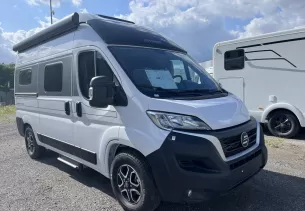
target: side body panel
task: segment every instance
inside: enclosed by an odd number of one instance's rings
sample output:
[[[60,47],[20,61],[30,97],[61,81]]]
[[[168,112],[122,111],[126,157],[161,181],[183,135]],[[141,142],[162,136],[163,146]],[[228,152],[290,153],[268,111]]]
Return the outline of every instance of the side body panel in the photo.
[[[39,93],[38,100],[40,117],[39,120],[39,125],[37,128],[37,133],[44,136],[60,141],[68,143],[73,144],[73,136],[72,132],[73,126],[73,119],[72,115],[66,114],[65,107],[65,103],[70,104],[71,108],[71,72],[72,56],[68,51],[67,54],[59,57],[40,62],[39,67],[39,74],[38,78],[39,84]],[[62,75],[62,92],[49,92],[45,91],[45,84],[49,79],[45,78],[45,67],[56,64],[61,64],[63,68]],[[41,138],[38,140],[43,141]]]
[[[17,66],[15,72],[15,95],[16,113],[16,117],[22,119],[24,124],[28,124],[32,126],[32,127],[36,129],[38,127],[39,123],[39,113],[37,112],[38,108],[38,102],[37,98],[38,88],[37,80],[38,76],[38,64],[36,63],[32,63],[34,64],[29,64],[21,66]],[[19,80],[20,72],[25,70],[31,70],[32,74],[31,75],[31,84],[25,85],[21,85],[19,84]]]

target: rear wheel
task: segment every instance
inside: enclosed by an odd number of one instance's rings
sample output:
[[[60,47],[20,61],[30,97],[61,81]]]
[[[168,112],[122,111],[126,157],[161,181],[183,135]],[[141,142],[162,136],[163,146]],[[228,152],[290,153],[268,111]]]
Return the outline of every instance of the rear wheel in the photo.
[[[37,144],[35,137],[34,132],[31,127],[28,126],[25,130],[25,143],[27,151],[29,155],[32,159],[36,159],[40,158],[45,150],[45,149]]]
[[[300,125],[298,120],[295,116],[295,115],[289,112],[285,111],[278,111],[274,113],[273,113],[268,122],[268,128],[271,133],[275,136],[286,138],[291,138],[298,134],[298,133],[300,129]]]
[[[117,199],[123,208],[128,211],[151,211],[156,209],[160,203],[160,199],[152,177],[150,173],[149,168],[146,162],[140,156],[135,153],[131,151],[132,152],[124,152],[117,155],[114,160],[111,166],[111,182],[114,193]]]

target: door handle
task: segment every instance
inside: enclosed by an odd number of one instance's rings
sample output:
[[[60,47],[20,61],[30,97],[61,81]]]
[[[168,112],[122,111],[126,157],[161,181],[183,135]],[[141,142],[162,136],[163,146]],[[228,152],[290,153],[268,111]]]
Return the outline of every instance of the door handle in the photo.
[[[76,102],[76,112],[78,117],[82,117],[82,107],[81,102]]]
[[[65,107],[65,111],[66,115],[70,115],[70,102],[68,101],[66,101],[64,107]]]

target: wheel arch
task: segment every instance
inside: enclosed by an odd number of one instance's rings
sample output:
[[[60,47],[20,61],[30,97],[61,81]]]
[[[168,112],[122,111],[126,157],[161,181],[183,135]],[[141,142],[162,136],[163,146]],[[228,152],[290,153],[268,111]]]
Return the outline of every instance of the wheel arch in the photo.
[[[305,126],[305,120],[303,115],[301,111],[296,107],[290,104],[286,103],[276,103],[278,104],[273,104],[266,109],[265,110],[261,118],[261,122],[266,122],[274,112],[281,111],[287,111],[295,115],[299,122],[301,126]]]
[[[27,127],[31,127],[32,128],[31,122],[31,118],[27,115],[24,115],[21,117],[16,116],[16,121],[17,127],[19,134],[23,137],[25,133],[25,131]]]
[[[104,168],[105,176],[109,178],[110,178],[110,168],[115,156],[122,152],[124,152],[133,151],[144,159],[145,159],[145,156],[138,150],[132,146],[124,144],[118,141],[114,140],[109,143],[106,149],[105,158],[105,163],[104,161],[105,169]]]
[[[106,133],[109,135],[103,135],[102,140],[102,144],[100,150],[100,155],[104,157],[99,158],[103,161],[102,171],[105,176],[109,178],[110,176],[109,172],[112,160],[116,154],[118,148],[128,148],[133,150],[145,158],[145,157],[153,152],[158,149],[159,149],[163,142],[166,138],[169,133],[170,132],[161,130],[153,125],[152,130],[153,132],[145,133],[145,131],[137,130],[133,128],[124,127],[119,125],[116,129],[112,129],[112,133]]]

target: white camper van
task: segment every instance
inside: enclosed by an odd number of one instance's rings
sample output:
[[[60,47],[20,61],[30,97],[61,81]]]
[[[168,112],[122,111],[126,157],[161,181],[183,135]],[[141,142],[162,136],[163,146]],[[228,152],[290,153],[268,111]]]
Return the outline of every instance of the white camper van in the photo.
[[[288,138],[295,136],[299,132],[300,128],[305,126],[305,100],[301,97],[304,89],[305,67],[305,62],[303,53],[305,46],[305,29],[296,29],[280,32],[267,34],[255,37],[217,43],[214,48],[214,78],[221,84],[223,88],[232,93],[242,100],[245,104],[249,111],[251,116],[254,116],[259,122],[267,124],[268,128],[273,135]]]
[[[87,166],[110,178],[115,196],[125,210],[149,211],[155,209],[161,200],[172,202],[199,202],[211,196],[229,191],[250,178],[264,167],[267,161],[267,151],[260,125],[254,118],[250,117],[246,108],[240,100],[220,88],[217,83],[190,58],[185,50],[155,32],[138,26],[131,22],[105,16],[75,13],[14,46],[14,50],[18,52],[15,76],[16,117],[19,133],[25,137],[26,148],[30,157],[35,159],[43,155],[45,149],[57,152],[59,160],[75,168]]]

